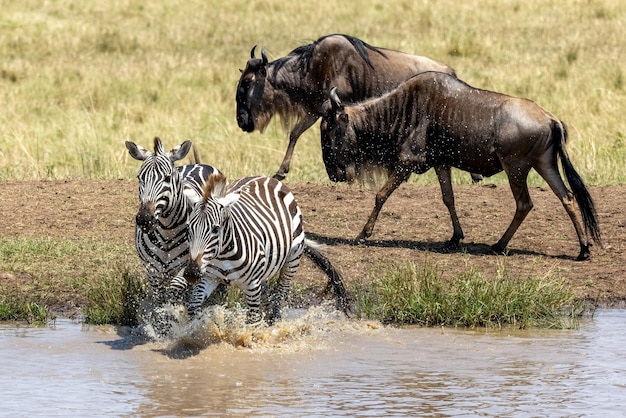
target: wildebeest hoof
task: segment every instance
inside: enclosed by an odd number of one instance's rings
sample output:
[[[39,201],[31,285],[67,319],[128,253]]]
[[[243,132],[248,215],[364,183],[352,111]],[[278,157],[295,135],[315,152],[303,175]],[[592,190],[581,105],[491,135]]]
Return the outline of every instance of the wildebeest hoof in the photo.
[[[502,255],[506,253],[506,247],[503,247],[497,244],[490,246],[492,252],[499,255]]]
[[[369,235],[364,233],[361,233],[355,238],[352,244],[355,245],[364,245]]]
[[[576,257],[576,261],[582,261],[589,260],[591,256],[589,246],[587,246],[582,248],[577,258]]]
[[[451,252],[458,251],[460,247],[459,242],[460,241],[456,241],[450,240],[445,243],[443,247],[443,250],[447,252]]]

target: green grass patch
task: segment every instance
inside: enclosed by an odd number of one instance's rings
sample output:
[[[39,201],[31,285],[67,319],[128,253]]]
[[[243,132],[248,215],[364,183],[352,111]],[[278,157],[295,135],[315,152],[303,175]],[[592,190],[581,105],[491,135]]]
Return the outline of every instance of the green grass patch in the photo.
[[[126,323],[131,315],[123,310],[132,305],[132,296],[139,291],[132,287],[139,281],[140,267],[132,245],[117,245],[90,240],[60,240],[47,237],[29,237],[9,238],[1,237],[0,245],[0,320],[25,320],[35,322],[44,322],[55,317],[51,312],[72,316],[83,314],[82,309],[86,307],[89,311],[89,320],[93,323]],[[109,310],[108,319],[106,313],[97,313],[98,308],[104,311]],[[121,291],[126,298],[119,296]]]
[[[493,327],[515,326],[520,328],[533,327],[561,328],[570,326],[584,311],[583,303],[575,299],[571,290],[562,279],[555,278],[551,271],[542,276],[519,277],[510,273],[502,262],[493,277],[471,268],[456,277],[442,277],[430,262],[420,265],[409,263],[384,265],[364,284],[355,289],[357,316],[399,325],[412,324],[427,326]],[[59,308],[74,310],[90,324],[136,325],[145,293],[143,272],[132,246],[108,244],[89,240],[76,241],[21,237],[16,239],[0,238],[0,320],[24,320],[34,323],[44,324],[53,318]],[[215,294],[210,303],[224,303],[228,306],[245,303],[241,291],[229,285],[224,294]],[[310,295],[309,287],[293,285],[290,300],[306,300]]]
[[[534,327],[555,328],[566,328],[585,311],[583,305],[575,300],[572,292],[562,280],[549,277],[514,277],[502,265],[494,278],[486,278],[480,271],[470,268],[465,273],[447,280],[441,277],[434,266],[427,263],[421,266],[411,263],[397,264],[380,278],[373,279],[371,283],[357,290],[357,312],[360,317],[379,320],[384,323],[403,324],[416,324],[424,326],[489,327],[513,326],[520,328]]]
[[[30,324],[39,325],[45,325],[50,321],[55,319],[55,316],[50,314],[47,308],[35,302],[28,302],[20,298],[13,295],[4,295],[0,301],[0,321],[25,321]]]
[[[146,294],[144,282],[140,276],[128,270],[123,270],[117,275],[105,278],[98,283],[98,285],[88,290],[87,296],[88,302],[83,310],[85,322],[91,324],[99,325],[106,324],[129,326],[134,326],[138,325],[141,306]]]

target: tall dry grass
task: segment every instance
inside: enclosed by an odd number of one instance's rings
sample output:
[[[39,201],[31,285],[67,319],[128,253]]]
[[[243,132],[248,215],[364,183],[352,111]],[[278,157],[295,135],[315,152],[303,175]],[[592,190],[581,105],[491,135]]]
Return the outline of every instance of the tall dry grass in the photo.
[[[190,137],[199,148],[203,160],[224,170],[231,178],[249,174],[274,174],[286,148],[286,136],[279,123],[272,123],[266,134],[245,134],[236,126],[234,97],[237,80],[254,44],[264,45],[272,60],[327,33],[348,33],[376,45],[428,56],[455,68],[460,78],[475,86],[531,98],[568,123],[570,131],[569,150],[576,167],[589,184],[623,183],[626,179],[625,67],[626,61],[626,3],[621,0],[548,1],[540,0],[454,0],[291,2],[284,0],[174,1],[170,0],[85,2],[32,0],[16,1],[0,0],[0,179],[81,178],[132,178],[138,166],[127,154],[123,142],[129,139],[146,146],[158,135],[171,147]],[[288,182],[327,182],[319,145],[319,127],[307,132],[299,141]],[[434,176],[424,175],[417,181],[434,181]],[[456,181],[469,181],[463,174]]]

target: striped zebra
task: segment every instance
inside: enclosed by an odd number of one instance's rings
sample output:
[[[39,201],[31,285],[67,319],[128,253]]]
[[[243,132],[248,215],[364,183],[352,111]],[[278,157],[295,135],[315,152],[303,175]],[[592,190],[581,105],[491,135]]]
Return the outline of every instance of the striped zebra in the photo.
[[[175,295],[168,294],[169,283],[177,273],[181,275],[189,260],[189,245],[187,237],[187,221],[194,204],[201,200],[203,187],[210,175],[219,171],[209,165],[195,164],[175,167],[175,162],[184,158],[191,148],[191,141],[187,140],[167,153],[161,140],[157,137],[154,141],[154,151],[151,152],[127,140],[125,144],[131,156],[142,163],[138,173],[140,206],[136,216],[135,241],[136,250],[145,268],[152,299],[159,307]]]
[[[227,186],[225,175],[215,174],[210,177],[205,186],[202,201],[196,205],[189,219],[190,262],[185,269],[183,279],[179,276],[172,282],[172,286],[182,289],[189,284],[194,285],[188,307],[190,317],[197,315],[203,303],[220,283],[234,284],[244,292],[248,308],[247,323],[258,323],[261,319],[261,300],[268,286],[268,279],[279,273],[271,295],[268,323],[272,323],[280,318],[280,309],[304,253],[329,276],[328,288],[332,288],[342,310],[348,315],[348,299],[341,275],[313,241],[305,239],[300,208],[290,190],[278,180],[265,177],[247,177]]]

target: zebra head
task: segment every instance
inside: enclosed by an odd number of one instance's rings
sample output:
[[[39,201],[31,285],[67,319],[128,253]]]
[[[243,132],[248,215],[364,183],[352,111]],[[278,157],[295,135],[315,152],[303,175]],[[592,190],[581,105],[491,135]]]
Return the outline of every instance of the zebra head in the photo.
[[[228,242],[229,235],[232,231],[228,228],[228,221],[231,207],[239,198],[239,193],[227,193],[227,187],[226,177],[221,173],[211,175],[205,185],[203,191],[203,197],[200,203],[196,204],[189,219],[188,228],[188,236],[190,248],[190,261],[185,269],[184,276],[188,283],[195,284],[201,277],[212,259],[217,257]]]
[[[125,144],[131,156],[136,160],[143,161],[138,173],[140,206],[136,218],[136,225],[145,232],[152,230],[156,223],[168,218],[172,211],[183,197],[182,192],[182,180],[178,171],[174,165],[175,161],[180,160],[186,156],[191,146],[191,141],[187,140],[167,153],[161,141],[157,136],[154,140],[154,152],[151,152],[127,140]]]

